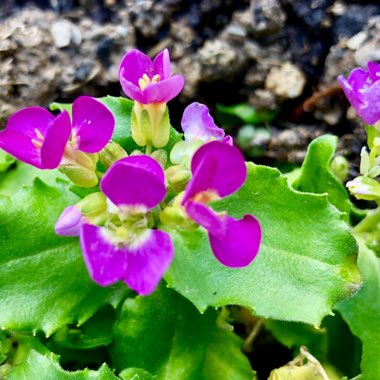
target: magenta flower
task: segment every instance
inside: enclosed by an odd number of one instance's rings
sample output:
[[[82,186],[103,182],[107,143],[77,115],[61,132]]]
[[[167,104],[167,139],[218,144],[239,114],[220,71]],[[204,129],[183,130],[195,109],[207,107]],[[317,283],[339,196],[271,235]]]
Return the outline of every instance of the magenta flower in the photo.
[[[87,153],[95,153],[101,150],[108,142],[112,135],[115,123],[112,113],[100,102],[90,97],[84,96],[79,98],[73,103],[72,114],[72,123],[66,110],[55,117],[48,110],[38,107],[28,107],[17,112],[10,117],[4,130],[0,132],[0,147],[17,159],[41,169],[53,169],[58,167],[64,155],[64,152],[71,135],[71,147]]]
[[[121,280],[141,295],[148,295],[154,290],[173,259],[174,251],[170,236],[167,232],[149,229],[149,211],[160,203],[164,198],[166,194],[164,175],[162,168],[156,161],[148,156],[131,156],[120,160],[113,164],[101,180],[100,187],[110,202],[110,212],[114,216],[101,227],[86,223],[82,225],[80,233],[81,245],[86,265],[92,279],[101,286],[107,286]]]
[[[119,70],[119,79],[124,93],[130,98],[142,104],[159,103],[166,103],[178,95],[183,88],[184,84],[184,78],[181,74],[172,76],[169,52],[167,48],[157,55],[153,62],[148,56],[136,49],[133,49],[125,54],[121,62]]]
[[[380,64],[373,62],[368,62],[367,71],[361,68],[357,68],[352,71],[346,80],[343,75],[338,77],[338,81],[343,89],[349,101],[359,115],[367,124],[372,125],[376,123],[380,118]]]
[[[232,145],[233,141],[231,136],[226,136],[224,130],[216,125],[207,107],[203,104],[195,102],[185,108],[181,122],[181,124],[184,135],[185,141],[191,141],[200,140],[204,142],[209,142],[213,140],[217,140]]]
[[[261,227],[256,218],[251,215],[245,215],[242,219],[237,220],[223,213],[216,213],[207,203],[227,196],[237,191],[245,183],[247,172],[245,162],[241,153],[237,148],[217,141],[206,144],[199,148],[193,157],[191,164],[192,178],[186,188],[182,203],[189,217],[208,231],[209,238],[211,247],[217,259],[223,264],[230,267],[243,267],[249,265],[256,256],[258,252],[261,240]]]

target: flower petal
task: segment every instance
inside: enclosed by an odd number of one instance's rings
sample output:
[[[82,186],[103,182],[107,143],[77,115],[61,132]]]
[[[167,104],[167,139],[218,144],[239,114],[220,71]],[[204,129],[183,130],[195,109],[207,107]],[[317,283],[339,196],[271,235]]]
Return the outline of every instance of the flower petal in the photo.
[[[370,75],[373,82],[380,80],[380,64],[379,64],[375,62],[368,62],[367,66],[369,75]]]
[[[70,117],[67,111],[64,111],[55,118],[46,132],[41,151],[41,162],[43,167],[47,169],[53,169],[58,167],[62,159],[64,153],[65,147],[70,137],[71,133],[71,124]]]
[[[222,218],[209,206],[201,203],[200,202],[188,201],[185,206],[187,215],[199,225],[206,229],[207,231],[211,232],[215,235],[224,236],[225,230],[225,225]]]
[[[164,174],[163,170],[157,161],[148,156],[142,155],[126,157],[113,164],[108,170],[100,182],[100,186],[102,190],[113,203],[117,205],[143,205],[149,208],[154,207],[164,199],[166,192]]]
[[[34,140],[42,144],[40,136],[45,137],[48,129],[54,120],[54,116],[46,110],[40,107],[27,107],[13,114],[9,119],[4,130],[0,132],[0,147],[17,159],[41,169],[45,169],[41,162],[41,150],[31,141]]]
[[[245,215],[243,219],[237,220],[227,216],[223,216],[221,217],[225,226],[225,231],[224,235],[214,234],[212,230],[208,230],[210,243],[212,249],[217,259],[225,266],[238,268],[247,266],[254,260],[259,250],[262,235],[260,225],[257,219],[250,215]]]
[[[202,140],[204,142],[208,142],[213,139],[217,140],[221,140],[225,135],[224,130],[220,128],[215,124],[213,119],[209,112],[208,108],[203,104],[197,103],[199,102],[195,102],[186,107],[182,117],[181,124],[184,135],[186,141],[198,140]]]
[[[154,75],[154,70],[152,62],[150,58],[146,55],[137,49],[133,49],[125,54],[121,62],[119,69],[119,80],[123,77],[126,81],[131,82],[138,87],[140,87],[138,83],[140,78],[145,74],[151,79]]]
[[[73,104],[72,112],[73,118],[73,129],[78,140],[78,149],[87,153],[98,153],[109,142],[112,136],[115,124],[115,120],[112,114],[107,107],[97,100],[91,97],[83,96],[77,99]]]
[[[170,57],[168,49],[164,49],[163,51],[158,54],[155,58],[153,62],[154,72],[155,76],[157,73],[160,77],[160,81],[170,77],[172,73],[171,72],[171,68]]]
[[[366,94],[366,99],[367,105],[361,108],[357,111],[361,117],[367,124],[372,125],[376,123],[380,118],[380,81],[376,81],[378,82],[373,83],[369,89]]]
[[[44,169],[41,163],[40,149],[36,147],[28,136],[12,131],[6,129],[0,132],[0,147],[5,151],[17,159],[21,161],[36,167],[40,169]]]
[[[8,120],[5,130],[15,132],[25,135],[31,139],[36,139],[36,130],[37,128],[42,135],[45,136],[47,130],[54,119],[54,116],[50,112],[43,108],[39,107],[27,107],[13,114]]]
[[[138,86],[122,77],[120,79],[120,83],[122,87],[123,92],[131,99],[140,103],[145,104],[147,103],[146,99],[146,95],[144,93]]]
[[[191,169],[193,176],[186,188],[184,197],[182,203],[183,205],[190,199],[199,193],[205,191],[215,191],[220,197],[224,197],[233,193],[242,186],[246,179],[247,171],[243,155],[237,148],[218,141],[213,141],[202,146],[197,150],[193,157],[191,164]]]
[[[142,103],[146,104],[153,103],[166,103],[178,95],[182,90],[184,86],[185,81],[183,75],[175,75],[173,76],[158,82],[149,84],[143,91],[144,96],[144,100]]]
[[[55,231],[57,235],[64,236],[80,236],[80,229],[85,220],[78,206],[67,206],[64,210],[57,221],[55,225]]]
[[[128,250],[123,248],[117,248],[103,236],[101,227],[88,224],[84,224],[81,229],[80,236],[81,246],[85,262],[91,278],[98,284],[102,286],[108,286],[120,280],[122,280],[125,274],[128,263]]]
[[[129,251],[128,258],[128,264],[124,278],[127,285],[141,295],[148,295],[154,291],[172,261],[174,254],[174,248],[169,234],[163,231],[155,230],[151,230],[148,238],[140,245],[132,250]]]

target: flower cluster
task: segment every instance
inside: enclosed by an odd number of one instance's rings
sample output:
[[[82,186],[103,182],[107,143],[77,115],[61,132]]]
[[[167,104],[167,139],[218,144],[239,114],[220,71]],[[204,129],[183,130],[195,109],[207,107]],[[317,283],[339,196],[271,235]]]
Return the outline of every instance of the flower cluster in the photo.
[[[373,62],[368,62],[367,71],[361,68],[357,68],[352,71],[346,80],[343,75],[338,77],[338,81],[343,89],[348,99],[353,107],[362,119],[369,125],[373,125],[380,120],[380,64]]]
[[[367,66],[367,70],[360,68],[355,68],[346,80],[342,75],[337,78],[352,106],[367,125],[369,154],[366,147],[362,148],[361,154],[360,175],[347,183],[346,185],[350,191],[356,198],[380,202],[380,185],[375,179],[380,173],[380,127],[379,123],[380,119],[380,64],[373,62],[369,62]]]
[[[91,278],[102,287],[122,280],[132,289],[142,295],[148,295],[154,290],[174,258],[174,249],[170,234],[172,228],[192,229],[202,227],[207,231],[211,248],[216,258],[223,264],[230,267],[243,267],[249,265],[257,255],[261,240],[261,226],[254,216],[246,215],[241,219],[235,219],[223,212],[216,212],[210,204],[239,190],[246,180],[247,172],[244,158],[233,142],[214,122],[206,106],[199,103],[192,103],[185,109],[181,123],[185,140],[176,143],[169,153],[169,165],[164,148],[168,143],[170,131],[167,103],[182,90],[185,81],[181,75],[172,75],[168,50],[164,50],[153,60],[136,49],[123,56],[119,72],[120,83],[126,95],[134,101],[131,119],[131,135],[136,144],[145,148],[145,153],[136,150],[128,155],[121,146],[111,140],[115,124],[114,117],[107,107],[97,100],[89,97],[80,97],[73,104],[71,118],[67,110],[56,116],[39,107],[26,108],[13,115],[0,135],[0,147],[18,159],[41,169],[60,169],[74,184],[84,187],[100,186],[76,204],[66,208],[56,223],[56,233],[65,236],[79,236],[84,259]]]

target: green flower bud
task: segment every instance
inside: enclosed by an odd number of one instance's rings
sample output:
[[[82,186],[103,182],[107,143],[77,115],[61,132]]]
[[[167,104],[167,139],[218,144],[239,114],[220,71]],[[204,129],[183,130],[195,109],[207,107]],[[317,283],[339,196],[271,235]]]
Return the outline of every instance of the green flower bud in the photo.
[[[110,216],[107,207],[107,201],[106,197],[103,193],[99,192],[94,193],[90,194],[84,198],[79,202],[75,205],[80,208],[82,215],[89,221],[93,224],[100,225],[104,223]]]
[[[187,217],[186,213],[182,207],[173,206],[169,206],[164,208],[159,215],[161,223],[170,228],[180,227],[186,230],[191,231],[197,228],[197,224]]]
[[[75,184],[81,187],[88,188],[95,187],[98,183],[98,178],[95,171],[80,166],[76,167],[60,166],[59,170],[64,174]]]
[[[375,180],[368,177],[360,176],[349,182],[348,181],[346,185],[350,192],[358,199],[368,200],[372,200],[376,201],[380,199],[380,184]]]
[[[152,146],[156,148],[162,148],[168,144],[170,133],[170,125],[168,109],[166,103],[158,103],[142,104],[136,101],[135,100],[132,115],[132,119],[131,132],[133,140],[140,146]]]
[[[180,165],[176,165],[169,167],[165,172],[165,177],[167,181],[169,187],[171,187],[175,192],[179,192],[184,190],[186,185],[190,179],[191,178],[191,174],[190,170],[184,168]]]
[[[157,150],[152,153],[151,153],[150,157],[154,158],[155,160],[159,162],[162,167],[165,168],[167,164],[167,152],[162,149],[158,149],[160,150]]]
[[[106,147],[99,152],[99,158],[101,162],[105,167],[105,168],[109,168],[113,163],[123,158],[128,156],[127,152],[117,143],[113,141],[112,141],[106,145]]]
[[[331,168],[334,174],[338,177],[340,181],[344,181],[347,176],[349,172],[349,166],[348,162],[345,157],[341,156],[335,156],[331,164]]]
[[[189,142],[185,141],[181,141],[175,144],[172,149],[170,153],[170,161],[175,164],[178,164],[190,170],[191,160],[194,154],[199,147],[203,145],[203,141],[199,140]]]

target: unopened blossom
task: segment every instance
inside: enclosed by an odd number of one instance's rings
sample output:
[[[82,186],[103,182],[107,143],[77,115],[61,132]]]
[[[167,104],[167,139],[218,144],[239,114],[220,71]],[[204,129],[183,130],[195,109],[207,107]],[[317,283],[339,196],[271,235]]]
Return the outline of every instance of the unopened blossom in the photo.
[[[232,146],[232,136],[226,136],[224,130],[216,125],[206,105],[196,102],[194,102],[185,108],[181,122],[181,124],[184,135],[185,141],[189,142],[199,140],[203,141],[205,143],[215,140],[224,142]]]
[[[53,169],[59,166],[63,159],[70,164],[75,157],[75,151],[80,151],[86,153],[95,153],[99,151],[107,144],[113,133],[115,121],[111,112],[100,102],[90,97],[84,96],[77,99],[73,104],[71,121],[68,112],[64,111],[57,116],[52,115],[49,111],[39,107],[28,107],[17,112],[10,117],[4,130],[0,132],[0,147],[19,160],[41,169]]]
[[[184,77],[181,75],[172,75],[169,53],[167,49],[158,54],[153,61],[146,55],[135,49],[126,53],[122,60],[119,70],[119,77],[122,88],[126,95],[134,101],[131,124],[131,135],[134,141],[140,146],[146,146],[146,153],[150,154],[152,147],[158,148],[162,148],[166,146],[169,140],[170,132],[170,125],[168,109],[166,103],[178,95],[184,85]]]
[[[226,136],[224,130],[216,125],[206,105],[195,102],[185,108],[181,122],[181,126],[184,133],[184,137],[185,141],[181,141],[175,144],[170,153],[170,160],[175,165],[167,169],[166,175],[169,185],[175,190],[183,190],[190,177],[190,164],[193,156],[197,149],[205,143],[212,141],[220,141],[229,145],[233,145],[233,141],[231,136]]]
[[[362,119],[369,125],[373,125],[380,120],[380,64],[373,62],[369,62],[367,66],[367,70],[360,68],[354,68],[347,79],[342,75],[338,77],[338,81],[343,89],[348,99],[353,107]]]
[[[74,227],[80,223],[80,238],[82,250],[87,268],[92,279],[101,286],[108,286],[118,281],[123,281],[132,289],[142,295],[147,295],[153,292],[172,261],[174,252],[173,245],[169,234],[163,231],[152,229],[151,209],[158,205],[165,197],[166,191],[163,169],[156,161],[148,156],[142,155],[123,158],[112,165],[103,177],[100,183],[101,190],[107,198],[108,218],[97,225],[86,215],[82,215],[82,220],[78,217],[77,212],[69,208],[65,210],[58,222],[58,227],[65,227],[64,221],[70,213]],[[71,232],[70,228],[66,229]]]
[[[119,79],[124,93],[130,98],[142,104],[159,103],[166,103],[178,95],[183,88],[184,84],[184,77],[181,75],[172,75],[169,52],[166,48],[160,53],[156,57],[153,61],[146,55],[137,49],[133,49],[125,54],[121,62],[119,70]]]
[[[208,231],[209,238],[211,247],[216,258],[223,264],[230,267],[243,267],[249,265],[256,256],[260,247],[261,237],[261,228],[257,219],[251,215],[244,215],[242,219],[237,220],[225,214],[216,212],[207,203],[226,197],[235,192],[244,184],[247,174],[244,158],[237,148],[218,141],[214,141],[206,144],[199,148],[194,155],[191,164],[192,178],[186,187],[182,203],[188,216]]]

